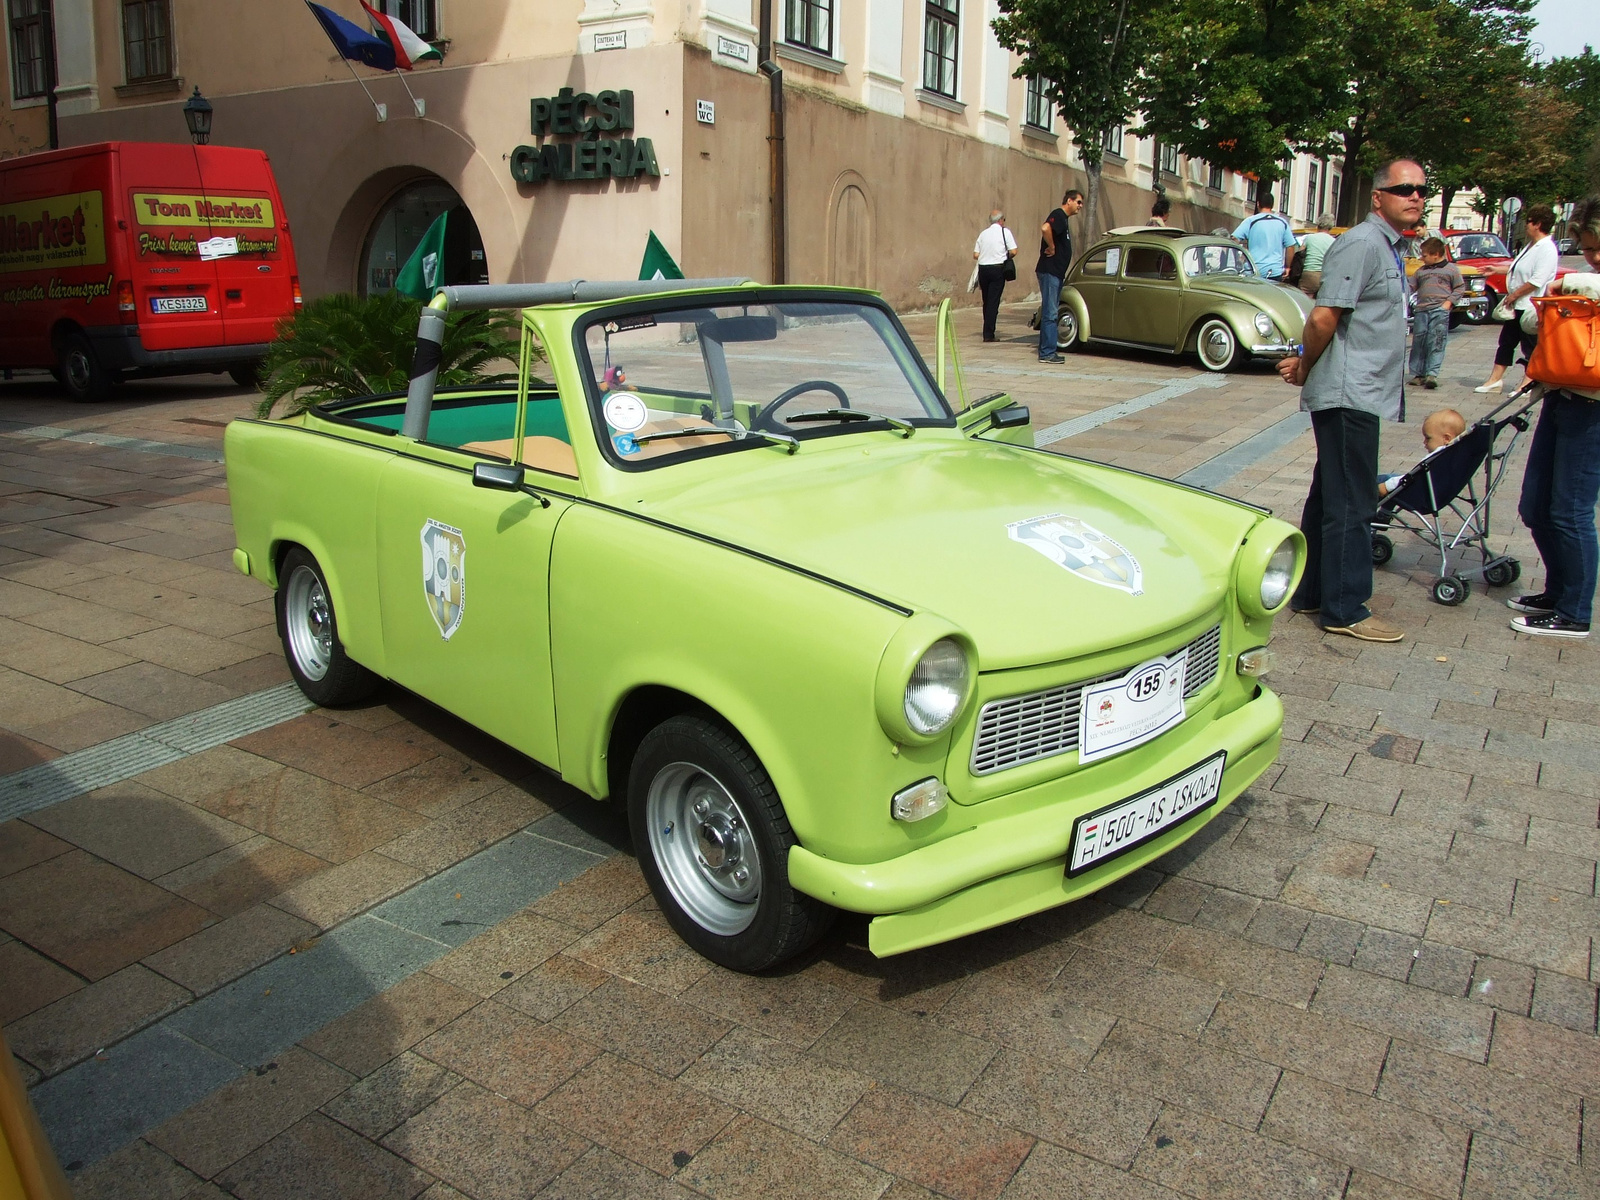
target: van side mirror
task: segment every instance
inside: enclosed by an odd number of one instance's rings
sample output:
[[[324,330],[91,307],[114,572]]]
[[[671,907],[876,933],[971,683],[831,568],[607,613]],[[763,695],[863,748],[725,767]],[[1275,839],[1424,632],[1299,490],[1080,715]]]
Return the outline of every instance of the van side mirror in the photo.
[[[1014,428],[1028,425],[1031,420],[1031,414],[1028,406],[1012,405],[992,413],[990,426],[997,429]]]
[[[473,474],[473,486],[508,491],[518,491],[523,485],[525,472],[521,465],[480,462],[474,465]]]

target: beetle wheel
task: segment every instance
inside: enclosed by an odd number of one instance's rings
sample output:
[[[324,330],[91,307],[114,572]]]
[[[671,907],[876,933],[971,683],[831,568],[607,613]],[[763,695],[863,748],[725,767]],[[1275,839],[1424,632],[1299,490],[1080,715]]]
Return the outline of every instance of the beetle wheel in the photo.
[[[1233,368],[1242,357],[1238,339],[1230,325],[1224,320],[1213,317],[1206,320],[1201,326],[1197,335],[1196,348],[1201,365],[1212,372],[1224,372]]]
[[[329,590],[317,560],[301,547],[294,547],[286,554],[280,568],[275,607],[279,633],[292,676],[304,694],[320,707],[355,703],[371,693],[378,681],[376,676],[347,656],[338,635],[338,625]]]
[[[1059,310],[1057,348],[1062,352],[1070,352],[1080,349],[1082,345],[1082,339],[1080,335],[1080,328],[1075,315],[1071,309],[1064,305]]]

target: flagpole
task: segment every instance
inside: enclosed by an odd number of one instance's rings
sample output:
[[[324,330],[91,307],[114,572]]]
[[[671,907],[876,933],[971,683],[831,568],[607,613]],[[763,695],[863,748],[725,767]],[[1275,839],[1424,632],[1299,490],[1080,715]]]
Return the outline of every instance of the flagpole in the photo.
[[[426,115],[426,104],[424,100],[419,100],[410,90],[404,73],[397,68],[396,73],[400,78],[403,86],[411,99],[416,117],[421,118]]]
[[[355,73],[350,61],[341,55],[341,60],[346,62],[352,76],[360,86],[374,107],[377,121],[381,123],[387,121],[387,105],[377,102],[363,80]]]

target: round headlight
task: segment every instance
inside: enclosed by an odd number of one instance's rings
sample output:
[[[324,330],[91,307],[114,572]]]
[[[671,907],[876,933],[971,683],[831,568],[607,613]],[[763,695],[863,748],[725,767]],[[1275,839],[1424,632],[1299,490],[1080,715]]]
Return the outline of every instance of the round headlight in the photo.
[[[1269,611],[1276,609],[1286,598],[1291,583],[1296,562],[1296,550],[1293,542],[1286,539],[1278,547],[1269,560],[1260,585],[1260,598],[1262,607]]]
[[[926,651],[913,669],[904,694],[904,713],[909,726],[919,734],[931,735],[942,731],[959,712],[967,693],[969,669],[966,654],[953,638],[941,638]]]
[[[1254,316],[1254,325],[1258,332],[1263,336],[1269,336],[1273,331],[1273,323],[1270,317],[1266,313],[1258,311]]]

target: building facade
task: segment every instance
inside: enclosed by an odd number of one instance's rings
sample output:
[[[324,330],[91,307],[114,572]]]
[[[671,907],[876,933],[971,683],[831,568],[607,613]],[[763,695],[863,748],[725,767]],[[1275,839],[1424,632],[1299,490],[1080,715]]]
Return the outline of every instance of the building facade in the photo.
[[[285,198],[306,293],[384,291],[437,214],[456,210],[449,281],[635,277],[651,230],[690,275],[774,275],[769,80],[759,71],[764,23],[783,79],[784,271],[788,281],[871,286],[904,308],[966,296],[972,242],[992,207],[1003,208],[1018,236],[1026,290],[1038,225],[1066,188],[1086,186],[1080,157],[1034,81],[1014,77],[1018,60],[994,40],[995,0],[377,0],[440,49],[444,59],[401,77],[345,63],[304,6],[285,2],[241,19],[241,6],[206,0],[4,0],[9,24],[0,105],[0,157],[50,145],[74,145],[110,139],[184,141],[183,101],[197,85],[215,107],[212,142],[266,149]],[[1107,139],[1103,226],[1144,223],[1158,184],[1173,203],[1172,223],[1202,232],[1239,221],[1254,183],[1117,130]],[[365,27],[355,0],[328,0],[329,7]]]

